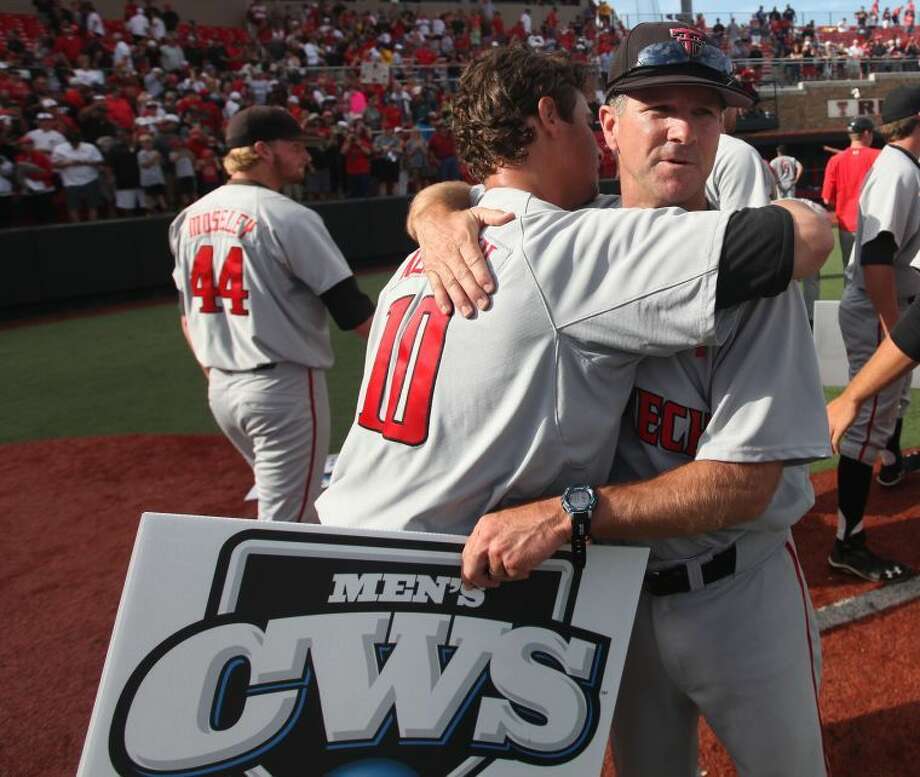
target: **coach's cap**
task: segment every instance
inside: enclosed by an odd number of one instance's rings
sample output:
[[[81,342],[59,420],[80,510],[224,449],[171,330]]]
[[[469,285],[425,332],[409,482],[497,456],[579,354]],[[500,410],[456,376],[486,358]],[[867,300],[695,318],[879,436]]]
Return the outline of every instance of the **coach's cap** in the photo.
[[[902,86],[889,93],[885,98],[882,111],[882,122],[885,124],[920,114],[920,86]]]
[[[717,45],[698,29],[678,22],[653,22],[639,24],[631,29],[615,54],[608,76],[607,97],[648,87],[661,86],[704,86],[716,88],[729,106],[747,108],[753,104],[752,96],[734,79],[732,61]]]
[[[254,145],[257,141],[290,140],[305,140],[305,135],[299,124],[290,113],[280,107],[255,106],[239,111],[230,119],[226,132],[226,142],[229,149]]]
[[[864,117],[857,117],[850,121],[847,126],[848,132],[852,134],[860,134],[867,131],[871,132],[874,131],[874,124],[871,119]]]

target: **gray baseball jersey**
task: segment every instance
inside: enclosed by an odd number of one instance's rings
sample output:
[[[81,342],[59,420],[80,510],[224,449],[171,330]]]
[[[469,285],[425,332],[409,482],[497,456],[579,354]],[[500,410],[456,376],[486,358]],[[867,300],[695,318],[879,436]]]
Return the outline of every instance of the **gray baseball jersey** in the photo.
[[[862,259],[863,247],[883,232],[891,233],[897,246],[893,261],[899,308],[903,314],[912,298],[920,293],[920,164],[904,150],[888,144],[880,153],[865,179],[860,195],[853,258],[846,270],[848,282],[841,301],[838,317],[846,349],[851,380],[871,357],[884,337],[876,311],[865,289]],[[846,456],[872,465],[892,434],[899,414],[905,410],[911,378],[909,374],[888,386],[861,406],[859,414],[841,441],[840,450]]]
[[[647,479],[696,459],[750,463],[782,460],[786,466],[769,508],[754,520],[716,532],[635,543],[650,547],[650,568],[661,569],[685,563],[691,580],[702,581],[701,564],[734,544],[737,568],[732,576],[686,594],[656,597],[644,591],[640,599],[615,713],[612,738],[619,777],[644,777],[651,774],[697,774],[697,722],[702,713],[744,774],[814,777],[825,773],[817,695],[821,642],[789,530],[813,504],[814,496],[805,461],[830,455],[829,442],[817,360],[799,288],[794,284],[781,296],[744,305],[740,323],[728,342],[717,348],[699,348],[670,357],[644,359],[636,370],[636,386],[623,425],[611,478],[615,481]],[[723,135],[706,197],[726,210],[768,203],[765,167],[758,153],[745,143]],[[761,722],[756,728],[736,723],[756,718]]]
[[[318,296],[351,276],[351,270],[317,214],[267,187],[253,184],[231,184],[221,187],[184,210],[171,224],[169,238],[176,265],[174,276],[194,353],[201,364],[209,369],[209,405],[220,428],[253,469],[259,497],[259,519],[275,521],[316,521],[313,503],[320,490],[323,466],[328,451],[330,424],[324,370],[333,364],[326,309]]]
[[[795,191],[798,162],[794,157],[784,155],[775,157],[769,164],[776,178],[779,197],[795,197]]]
[[[757,151],[746,142],[726,134],[721,134],[713,169],[706,183],[706,198],[713,208],[727,211],[740,209],[746,207],[758,207],[768,205],[772,199],[773,178]]]
[[[202,365],[232,371],[249,370],[268,363],[288,362],[326,370],[333,364],[326,309],[318,296],[351,275],[351,271],[318,215],[279,193],[258,185],[225,185],[183,210],[170,225],[169,240],[176,265],[173,277],[180,294],[196,356]]]
[[[782,460],[787,466],[772,503],[756,520],[708,534],[641,542],[651,549],[651,566],[661,566],[722,550],[751,532],[768,532],[780,538],[813,504],[813,493],[806,466],[794,466],[830,455],[829,437],[817,358],[801,299],[794,287],[777,297],[744,304],[738,326],[728,342],[720,347],[695,349],[666,358],[645,358],[636,371],[636,386],[621,433],[611,477],[616,482],[650,478],[694,459],[752,463]]]
[[[494,189],[487,192],[481,204],[516,213],[513,223],[484,230],[483,246],[497,280],[496,304],[476,321],[439,314],[417,253],[405,262],[381,294],[369,342],[357,418],[342,448],[330,486],[316,502],[321,523],[370,528],[469,533],[483,512],[561,490],[573,482],[601,482],[607,477],[639,354],[669,354],[709,340],[734,317],[714,316],[716,276],[728,213],[687,213],[678,209],[564,211],[520,190]]]
[[[891,233],[897,246],[893,264],[899,299],[905,300],[920,293],[920,222],[920,165],[908,152],[893,145],[886,145],[877,158],[864,181],[859,200],[857,227],[853,258],[846,270],[848,286],[855,285],[857,289],[864,292],[864,277],[861,258],[863,247],[884,231]]]

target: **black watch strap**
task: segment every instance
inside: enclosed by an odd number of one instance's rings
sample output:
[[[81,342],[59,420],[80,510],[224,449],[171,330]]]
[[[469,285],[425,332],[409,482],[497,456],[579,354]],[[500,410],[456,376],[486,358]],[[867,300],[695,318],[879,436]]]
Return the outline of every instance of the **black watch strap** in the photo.
[[[571,544],[573,558],[573,562],[577,568],[581,569],[585,568],[587,553],[586,554],[587,542],[590,536],[591,520],[591,512],[577,512],[571,514],[572,529]]]

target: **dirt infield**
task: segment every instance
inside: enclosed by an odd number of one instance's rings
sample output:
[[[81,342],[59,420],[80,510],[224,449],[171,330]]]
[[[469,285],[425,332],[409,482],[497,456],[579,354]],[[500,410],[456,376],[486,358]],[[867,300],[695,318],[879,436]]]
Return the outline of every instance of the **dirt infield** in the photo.
[[[246,465],[223,438],[210,436],[132,436],[31,442],[0,447],[0,527],[7,551],[0,573],[0,602],[7,627],[0,645],[0,679],[5,694],[0,709],[0,774],[21,777],[63,777],[75,774],[138,521],[143,510],[251,517],[254,507],[241,501],[252,480]],[[822,638],[825,662],[822,696],[826,740],[834,775],[877,775],[896,777],[916,775],[920,753],[920,602],[916,602],[834,631]],[[818,607],[867,590],[874,586],[854,584],[827,569],[825,559],[835,524],[833,472],[816,476],[817,505],[795,530],[801,558]],[[875,489],[868,522],[873,547],[920,568],[920,476],[892,492]],[[706,733],[702,746],[703,767],[710,777],[735,774],[717,743]]]

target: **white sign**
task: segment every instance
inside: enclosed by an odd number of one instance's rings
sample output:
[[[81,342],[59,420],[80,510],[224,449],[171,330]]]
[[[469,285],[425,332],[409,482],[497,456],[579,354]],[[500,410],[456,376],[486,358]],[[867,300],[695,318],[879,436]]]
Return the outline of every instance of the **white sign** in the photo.
[[[458,577],[463,538],[444,535],[336,530],[315,526],[148,514],[142,518],[78,773],[84,777],[180,777],[410,776],[533,775],[534,769],[574,777],[600,772],[647,555],[643,548],[590,547],[585,570],[574,568],[568,552],[559,552],[522,581],[487,590],[463,588]]]
[[[360,79],[362,84],[377,84],[388,85],[390,77],[390,70],[389,65],[383,62],[362,62],[360,70]]]
[[[827,114],[829,118],[851,118],[863,116],[872,117],[880,116],[884,100],[880,98],[864,98],[862,99],[845,99],[827,100]]]
[[[839,301],[815,301],[814,334],[815,344],[818,355],[821,378],[823,386],[846,386],[849,381],[848,365],[845,348],[838,321]],[[912,388],[920,389],[920,370],[915,370],[912,379]]]

